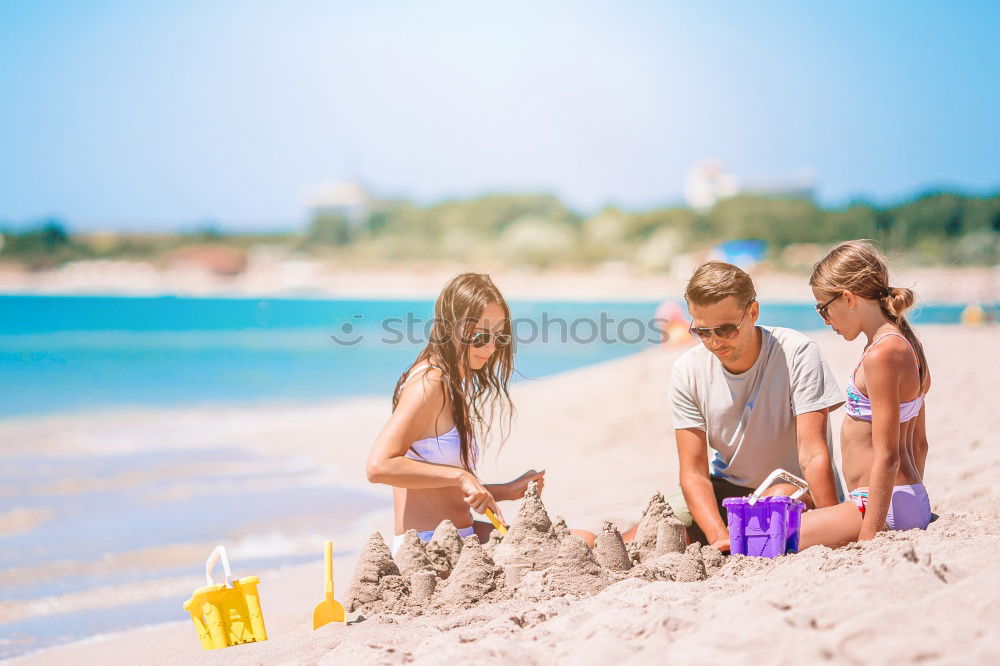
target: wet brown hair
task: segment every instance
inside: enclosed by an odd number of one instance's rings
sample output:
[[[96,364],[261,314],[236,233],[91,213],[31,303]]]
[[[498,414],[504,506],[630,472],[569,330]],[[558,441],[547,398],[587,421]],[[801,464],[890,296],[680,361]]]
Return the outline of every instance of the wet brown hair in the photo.
[[[923,347],[903,313],[915,304],[915,294],[911,289],[890,286],[887,262],[883,253],[869,240],[851,240],[838,245],[815,265],[809,282],[810,286],[831,297],[849,291],[862,298],[877,302],[886,319],[897,327],[910,343],[917,354],[922,393],[926,392],[929,378],[927,362]]]
[[[757,298],[754,286],[749,274],[734,265],[719,261],[710,261],[699,266],[694,272],[687,285],[684,296],[687,303],[702,306],[713,305],[731,296],[744,305],[748,305]]]
[[[505,300],[487,274],[463,273],[447,282],[436,302],[429,342],[413,362],[401,375],[394,390],[392,404],[394,409],[398,404],[402,387],[414,367],[426,363],[442,370],[442,386],[460,438],[461,460],[464,468],[472,472],[471,453],[473,436],[478,431],[484,443],[492,428],[496,414],[506,416],[501,432],[501,442],[508,435],[514,408],[507,389],[513,370],[514,340],[511,331],[510,310]],[[490,302],[500,305],[505,317],[503,333],[511,336],[510,344],[496,349],[482,369],[473,370],[469,364],[468,346],[477,322]]]

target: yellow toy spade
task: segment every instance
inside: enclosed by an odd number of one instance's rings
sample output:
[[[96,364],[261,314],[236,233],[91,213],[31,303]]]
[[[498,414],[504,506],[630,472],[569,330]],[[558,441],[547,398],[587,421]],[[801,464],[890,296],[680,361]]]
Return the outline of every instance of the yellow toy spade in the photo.
[[[325,599],[317,604],[313,613],[313,630],[331,622],[345,622],[346,616],[344,606],[334,599],[332,541],[327,540],[324,544],[325,590]]]

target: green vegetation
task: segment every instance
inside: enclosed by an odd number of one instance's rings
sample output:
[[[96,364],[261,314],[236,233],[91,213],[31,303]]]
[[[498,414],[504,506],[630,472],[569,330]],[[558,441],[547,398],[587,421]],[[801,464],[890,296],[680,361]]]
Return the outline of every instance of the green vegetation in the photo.
[[[835,242],[855,238],[874,238],[898,260],[920,265],[943,264],[996,265],[1000,260],[1000,195],[979,198],[941,191],[924,195],[890,208],[858,202],[838,209],[822,209],[808,200],[744,196],[725,199],[706,212],[676,207],[634,213],[610,207],[587,219],[573,211],[552,195],[498,194],[421,206],[405,201],[376,202],[362,219],[354,222],[338,212],[318,212],[301,234],[270,235],[222,234],[213,230],[184,234],[68,234],[59,219],[45,219],[30,231],[3,233],[0,262],[16,262],[35,270],[78,259],[125,258],[160,261],[185,248],[223,246],[244,252],[255,245],[266,244],[292,252],[353,264],[450,261],[498,265],[586,267],[609,261],[625,262],[647,271],[665,270],[677,254],[701,250],[730,239],[760,239],[767,243],[770,261],[782,267],[796,267]]]
[[[1000,258],[1000,195],[984,198],[948,193],[930,193],[891,208],[856,202],[842,208],[824,209],[805,199],[740,196],[721,201],[703,214],[681,206],[634,213],[610,207],[587,219],[575,213],[551,195],[493,195],[420,207],[402,201],[374,207],[365,221],[352,228],[344,217],[317,214],[303,237],[302,247],[350,261],[459,261],[543,267],[554,265],[587,266],[609,261],[624,261],[650,271],[665,269],[676,254],[707,248],[725,240],[753,238],[767,242],[770,260],[788,267],[809,243],[822,248],[843,240],[863,237],[878,240],[888,252],[916,264],[996,264]]]

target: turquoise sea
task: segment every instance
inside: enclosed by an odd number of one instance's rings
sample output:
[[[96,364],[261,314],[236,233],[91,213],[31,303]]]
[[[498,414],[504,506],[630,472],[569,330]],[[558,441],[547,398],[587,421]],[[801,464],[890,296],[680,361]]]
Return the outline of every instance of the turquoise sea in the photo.
[[[422,345],[424,327],[433,314],[432,301],[193,298],[130,298],[75,296],[0,296],[0,417],[135,405],[156,406],[263,401],[308,401],[360,395],[388,395],[398,377]],[[656,343],[655,302],[511,302],[510,307],[518,340],[516,366],[518,379],[535,378],[639,351]],[[760,322],[809,331],[824,326],[809,304],[770,304],[762,307]],[[916,314],[917,323],[957,322],[962,306],[930,304]]]

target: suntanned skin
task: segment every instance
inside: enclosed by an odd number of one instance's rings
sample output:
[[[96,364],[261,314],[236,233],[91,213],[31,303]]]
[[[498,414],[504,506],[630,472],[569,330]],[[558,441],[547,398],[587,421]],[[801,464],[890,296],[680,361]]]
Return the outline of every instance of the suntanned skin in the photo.
[[[906,423],[899,423],[899,404],[921,395],[921,380],[910,346],[899,337],[891,336],[882,341],[865,356],[855,375],[855,385],[872,402],[872,422],[868,422],[847,416],[842,426],[841,441],[844,475],[849,489],[869,487],[869,496],[863,519],[853,500],[831,508],[804,513],[800,537],[800,549],[819,544],[838,546],[857,540],[871,539],[884,527],[893,486],[921,483],[927,454],[925,406],[918,416]],[[889,332],[899,333],[898,329],[887,320],[878,303],[846,291],[827,307],[827,323],[840,335],[850,341],[864,333],[868,346],[875,339]],[[826,294],[813,289],[817,303],[824,303],[836,294]]]
[[[723,552],[729,549],[728,529],[718,509],[709,475],[706,433],[699,428],[675,430],[680,472],[680,485],[692,516],[711,544]],[[727,341],[713,334],[704,344],[720,360],[727,371],[738,374],[748,371],[755,363],[760,353],[763,333],[756,326],[760,306],[755,300],[748,307],[732,296],[710,305],[688,304],[693,326],[713,328],[726,324],[742,324],[736,338]],[[796,415],[797,446],[799,462],[811,490],[803,499],[809,507],[829,507],[838,502],[835,480],[826,439],[828,409]],[[796,488],[788,484],[774,484],[763,495],[791,495]]]
[[[435,529],[442,520],[450,519],[458,529],[473,526],[483,542],[488,538],[492,525],[482,522],[474,522],[470,509],[481,513],[488,507],[503,521],[502,513],[496,501],[522,498],[530,481],[537,481],[540,488],[544,486],[544,471],[529,470],[513,481],[500,484],[483,484],[470,472],[462,468],[425,462],[403,457],[414,441],[447,433],[455,425],[447,396],[442,386],[442,371],[433,368],[419,371],[421,376],[408,382],[402,390],[398,405],[377,437],[367,461],[366,471],[369,482],[393,485],[394,503],[394,529],[396,534],[402,534],[408,529],[423,531]],[[477,332],[502,332],[506,324],[503,309],[496,303],[487,304],[475,328]],[[495,340],[478,349],[468,344],[469,364],[474,369],[482,368],[496,349]]]

